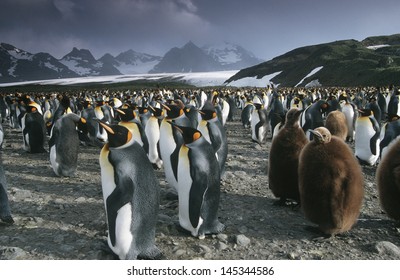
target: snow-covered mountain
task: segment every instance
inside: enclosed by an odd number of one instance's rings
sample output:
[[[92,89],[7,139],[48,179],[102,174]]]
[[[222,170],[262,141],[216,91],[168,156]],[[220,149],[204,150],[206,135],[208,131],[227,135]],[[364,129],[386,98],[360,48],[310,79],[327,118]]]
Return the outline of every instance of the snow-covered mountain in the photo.
[[[78,75],[52,56],[46,53],[41,53],[33,54],[5,43],[0,43],[0,82],[11,82],[31,80],[41,79],[45,78],[50,79],[54,79],[72,77],[78,77]]]
[[[77,49],[75,46],[72,51],[63,57],[60,62],[68,67],[72,71],[76,73],[80,76],[91,76],[114,75],[119,75],[121,74],[112,64],[105,61],[96,60],[88,49]]]
[[[133,51],[132,49],[121,53],[115,57],[109,54],[106,54],[98,60],[101,61],[111,63],[114,67],[118,69],[120,73],[125,74],[133,74],[148,73],[156,65],[161,61],[162,57]]]
[[[253,54],[249,51],[238,45],[227,42],[222,43],[217,45],[206,45],[202,47],[203,51],[210,56],[214,58],[218,62],[223,66],[223,70],[235,70],[244,68],[258,64],[264,61],[258,58]]]
[[[11,45],[4,43],[0,43],[0,83],[69,78],[99,76],[144,74],[149,73],[178,73],[201,72],[236,70],[251,66],[261,62],[248,51],[239,46],[227,43],[217,46],[206,46],[202,48],[196,46],[193,42],[189,42],[181,48],[173,48],[162,57],[144,53],[136,52],[130,49],[115,56],[108,53],[104,55],[99,59],[96,59],[88,49],[79,49],[75,47],[67,54],[60,59],[57,59],[47,53],[41,53],[33,54]]]
[[[256,58],[252,53],[237,45],[225,42],[219,45],[207,45],[201,48],[190,41],[181,48],[176,47],[167,52],[161,61],[149,72],[152,73],[199,72],[236,70],[255,65],[263,62],[263,60]]]

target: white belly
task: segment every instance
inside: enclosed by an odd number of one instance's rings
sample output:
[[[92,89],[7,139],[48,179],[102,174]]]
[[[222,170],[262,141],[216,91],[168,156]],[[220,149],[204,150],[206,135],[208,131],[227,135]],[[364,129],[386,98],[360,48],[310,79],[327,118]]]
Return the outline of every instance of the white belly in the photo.
[[[193,227],[190,221],[189,214],[189,198],[192,181],[189,175],[190,173],[190,166],[188,158],[188,153],[189,149],[185,146],[181,147],[179,155],[178,174],[178,188],[177,188],[179,200],[179,222],[182,227],[187,230],[190,231],[193,236],[197,236],[199,228],[203,222],[203,218],[199,217],[199,222],[196,228]]]

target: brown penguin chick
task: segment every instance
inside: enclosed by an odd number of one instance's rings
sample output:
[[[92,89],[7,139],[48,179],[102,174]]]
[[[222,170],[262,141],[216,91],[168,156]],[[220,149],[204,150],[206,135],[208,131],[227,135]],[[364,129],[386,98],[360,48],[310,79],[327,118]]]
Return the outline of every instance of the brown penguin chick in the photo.
[[[298,161],[299,155],[302,149],[308,142],[307,138],[299,123],[299,118],[302,111],[294,108],[289,110],[286,116],[285,124],[273,139],[272,142],[269,154],[269,163],[268,172],[269,186],[275,197],[280,198],[279,204],[284,204],[288,198],[299,202],[300,200],[298,185]]]
[[[398,140],[389,147],[378,166],[376,173],[376,179],[380,203],[382,208],[390,218],[394,219],[398,221],[400,220],[400,152],[400,140]]]
[[[364,181],[361,168],[353,153],[346,143],[337,137],[330,134],[329,130],[324,127],[320,127],[310,131],[314,136],[314,140],[307,144],[301,152],[299,160],[299,187],[302,211],[307,219],[316,224],[323,233],[330,235],[346,232],[352,228],[358,218],[362,204],[364,192]]]
[[[326,119],[325,127],[329,130],[331,134],[336,136],[344,140],[345,142],[348,133],[348,129],[346,121],[346,117],[343,112],[337,110],[329,113]]]

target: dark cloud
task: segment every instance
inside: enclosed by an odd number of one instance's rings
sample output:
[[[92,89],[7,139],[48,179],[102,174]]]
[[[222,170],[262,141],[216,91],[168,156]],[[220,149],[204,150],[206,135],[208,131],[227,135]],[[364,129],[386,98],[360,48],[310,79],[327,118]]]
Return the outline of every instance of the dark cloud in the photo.
[[[0,40],[34,53],[41,51],[49,52],[57,58],[69,52],[74,47],[90,49],[95,56],[99,57],[107,52],[115,55],[128,49],[155,54],[162,55],[171,48],[176,46],[180,47],[190,40],[199,45],[223,41],[230,41],[241,45],[262,58],[269,59],[297,47],[343,39],[355,39],[360,40],[368,36],[391,34],[397,33],[400,20],[399,14],[400,2],[396,0],[384,0],[378,1],[366,0],[350,1],[346,0],[326,1],[308,0],[300,1],[278,0],[250,0],[244,1],[224,0],[49,0],[0,0]]]

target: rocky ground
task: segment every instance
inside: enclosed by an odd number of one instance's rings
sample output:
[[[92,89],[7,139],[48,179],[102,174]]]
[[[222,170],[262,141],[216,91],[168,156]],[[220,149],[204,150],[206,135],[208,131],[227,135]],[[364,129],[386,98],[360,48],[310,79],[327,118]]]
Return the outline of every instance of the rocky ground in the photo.
[[[267,169],[270,140],[262,147],[251,142],[250,130],[244,129],[238,120],[227,124],[229,153],[226,165],[227,172],[221,187],[221,196],[219,213],[220,221],[226,225],[226,230],[221,234],[209,236],[202,240],[184,234],[178,231],[175,224],[178,220],[178,201],[170,198],[166,182],[161,171],[157,171],[161,189],[160,209],[156,235],[156,244],[162,250],[165,259],[228,259],[241,260],[272,259],[276,260],[287,259],[365,260],[400,259],[400,225],[389,219],[380,208],[375,183],[375,167],[363,167],[365,178],[365,198],[360,217],[354,228],[346,234],[327,239],[308,229],[312,224],[304,218],[299,208],[293,205],[283,206],[274,206],[275,199],[268,187]],[[22,133],[5,125],[5,141],[2,152],[3,162],[7,180],[9,197],[15,224],[8,226],[0,223],[0,259],[110,259],[114,258],[105,249],[107,230],[100,179],[100,169],[98,158],[100,149],[95,147],[81,147],[78,170],[75,178],[62,178],[55,176],[49,162],[49,154],[29,154],[22,150]]]

